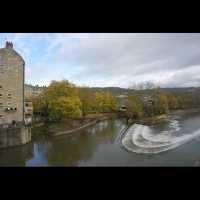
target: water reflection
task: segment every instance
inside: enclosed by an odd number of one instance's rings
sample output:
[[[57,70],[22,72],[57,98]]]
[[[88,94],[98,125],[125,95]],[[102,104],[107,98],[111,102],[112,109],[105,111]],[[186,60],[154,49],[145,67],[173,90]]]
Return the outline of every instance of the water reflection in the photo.
[[[33,143],[28,143],[30,144],[23,145],[23,146],[7,148],[8,149],[1,149],[0,152],[0,166],[26,166],[26,161],[33,158],[34,156],[34,147]]]
[[[54,138],[47,137],[47,138],[40,139],[34,143],[34,157],[26,162],[27,166],[77,166],[81,162],[86,161],[91,158],[100,144],[113,144],[118,133],[119,127],[126,125],[120,120],[109,120],[107,121],[103,121],[99,123],[94,126],[84,130],[68,136],[61,136]]]
[[[103,121],[86,129],[70,135],[66,135],[55,137],[51,137],[47,134],[50,128],[48,126],[37,128],[32,130],[35,135],[39,135],[44,132],[43,136],[35,137],[31,143],[23,146],[6,149],[0,149],[0,166],[199,166],[200,154],[200,145],[198,136],[192,141],[175,149],[153,156],[140,155],[125,151],[118,142],[119,134],[122,129],[127,125],[125,120],[111,120]],[[200,128],[200,112],[178,112],[172,113],[171,117],[180,123],[180,134],[191,134]],[[161,131],[170,129],[169,122],[165,122],[153,127],[154,132],[159,134]],[[58,127],[60,129],[59,124]]]

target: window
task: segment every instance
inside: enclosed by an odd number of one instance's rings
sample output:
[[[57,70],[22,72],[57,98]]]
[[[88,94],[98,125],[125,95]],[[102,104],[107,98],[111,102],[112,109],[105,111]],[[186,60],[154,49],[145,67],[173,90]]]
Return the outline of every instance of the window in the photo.
[[[0,102],[0,107],[3,107],[3,103]]]
[[[0,89],[2,89],[2,85],[0,85]]]
[[[4,64],[0,58],[0,73],[4,73],[4,67],[5,69]]]
[[[2,96],[4,95],[0,94],[0,98],[2,98]]]
[[[29,104],[27,103],[24,105],[27,107],[29,107]]]
[[[10,99],[12,98],[12,95],[10,93],[7,95],[9,100]]]

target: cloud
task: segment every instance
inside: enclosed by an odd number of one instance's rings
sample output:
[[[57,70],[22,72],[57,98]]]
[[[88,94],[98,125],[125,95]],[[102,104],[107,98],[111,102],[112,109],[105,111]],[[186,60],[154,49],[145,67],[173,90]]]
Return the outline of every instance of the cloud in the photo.
[[[193,65],[200,64],[200,34],[91,34],[85,38],[83,33],[79,38],[80,42],[70,46],[65,45],[61,45],[57,52],[57,62],[66,62],[77,65],[83,66],[81,71],[79,71],[73,78],[79,79],[83,79],[83,81],[87,81],[89,75],[90,79],[98,80],[98,84],[105,85],[113,80],[113,85],[117,85],[116,79],[122,76],[125,77],[123,85],[128,85],[133,79],[140,81],[147,79],[155,80],[159,79],[160,84],[166,84],[166,80],[164,77],[159,75],[163,73],[169,76],[176,68],[182,70],[185,68],[189,68]],[[76,37],[75,33],[73,37]],[[169,81],[168,85],[171,85]],[[190,82],[192,85],[192,80]]]
[[[200,64],[198,65],[194,65],[187,68],[175,70],[172,75],[164,85],[170,85],[172,87],[189,87],[193,86],[195,87],[200,86]]]
[[[0,34],[0,42],[4,41],[5,36],[13,42],[16,49],[25,59],[28,70],[27,75],[27,81],[35,83],[47,84],[52,80],[58,80],[65,78],[77,84],[93,86],[115,86],[128,87],[133,83],[137,83],[145,81],[152,81],[161,85],[169,87],[180,86],[200,86],[199,70],[200,62],[200,34],[196,33],[105,33],[57,33],[53,34],[17,33],[15,34]]]

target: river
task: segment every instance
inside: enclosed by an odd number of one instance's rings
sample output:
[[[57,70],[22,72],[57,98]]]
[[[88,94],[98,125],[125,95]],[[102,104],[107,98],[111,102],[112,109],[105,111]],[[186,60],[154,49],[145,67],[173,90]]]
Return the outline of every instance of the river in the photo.
[[[192,139],[174,146],[174,148],[154,154],[148,154],[132,152],[123,147],[120,141],[120,135],[122,131],[126,126],[125,120],[121,119],[112,119],[100,122],[93,126],[86,129],[70,135],[65,135],[56,137],[40,136],[36,138],[30,143],[23,146],[4,149],[0,149],[0,166],[200,166],[200,134],[195,135]],[[172,134],[177,137],[186,135],[190,135],[200,131],[200,111],[194,110],[188,111],[177,111],[170,114],[169,120],[160,124],[149,127],[153,133],[159,136],[159,133]]]

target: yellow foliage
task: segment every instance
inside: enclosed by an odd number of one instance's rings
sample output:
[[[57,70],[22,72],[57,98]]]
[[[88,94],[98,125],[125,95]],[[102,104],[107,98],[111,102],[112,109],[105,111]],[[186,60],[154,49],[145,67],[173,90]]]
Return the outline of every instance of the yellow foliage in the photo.
[[[95,99],[96,103],[97,111],[102,112],[108,112],[116,110],[116,100],[111,93],[107,92],[96,92],[95,95]]]

